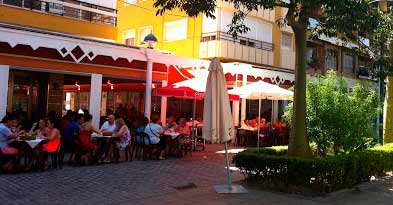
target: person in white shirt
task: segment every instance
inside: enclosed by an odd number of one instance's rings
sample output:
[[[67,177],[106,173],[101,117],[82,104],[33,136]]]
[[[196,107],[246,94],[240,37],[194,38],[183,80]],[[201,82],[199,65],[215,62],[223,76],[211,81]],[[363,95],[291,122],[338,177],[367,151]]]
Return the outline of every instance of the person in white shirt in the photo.
[[[111,135],[113,134],[116,128],[115,120],[115,116],[114,115],[110,115],[107,117],[107,121],[105,122],[104,123],[101,127],[100,132],[105,133]]]
[[[151,118],[151,122],[146,126],[144,132],[148,135],[151,144],[158,144],[160,149],[160,154],[159,159],[165,159],[165,155],[166,156],[168,151],[167,140],[163,138],[161,138],[161,136],[164,130],[160,124],[159,125],[160,120],[160,116],[157,114],[153,114]],[[149,140],[145,139],[145,144],[149,144]]]

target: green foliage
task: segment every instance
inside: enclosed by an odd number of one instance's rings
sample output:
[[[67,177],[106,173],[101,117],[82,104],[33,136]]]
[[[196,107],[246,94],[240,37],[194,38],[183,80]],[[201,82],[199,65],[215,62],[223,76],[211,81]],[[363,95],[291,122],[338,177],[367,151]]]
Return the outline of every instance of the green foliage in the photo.
[[[275,146],[271,147],[260,147],[259,149],[255,148],[256,149],[249,149],[242,152],[249,153],[254,153],[270,155],[276,155],[278,156],[287,155],[288,151],[288,146]]]
[[[371,176],[383,176],[385,172],[393,170],[393,151],[392,146],[388,147],[387,146],[349,154],[343,154],[321,158],[306,159],[290,157],[284,155],[259,153],[255,150],[248,150],[237,154],[234,158],[235,163],[243,172],[248,180],[259,183],[263,185],[273,186],[281,191],[292,192],[294,187],[300,187],[308,189],[318,193],[326,193],[335,191],[344,188],[348,188],[363,182],[370,180]]]
[[[307,132],[310,140],[316,144],[317,148],[317,153],[321,155],[326,155],[332,153],[346,153],[366,149],[372,145],[375,128],[373,122],[380,111],[376,92],[364,84],[357,84],[353,87],[351,92],[348,92],[347,82],[342,77],[337,77],[335,71],[329,71],[326,77],[319,76],[313,81],[307,82],[307,92],[306,96],[307,104]],[[284,115],[284,119],[288,121],[292,120],[292,107],[290,104],[287,111]]]

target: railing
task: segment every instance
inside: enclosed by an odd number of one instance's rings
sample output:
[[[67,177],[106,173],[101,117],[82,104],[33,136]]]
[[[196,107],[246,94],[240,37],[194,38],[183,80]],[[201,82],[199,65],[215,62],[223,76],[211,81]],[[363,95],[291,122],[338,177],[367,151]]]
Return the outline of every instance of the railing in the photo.
[[[114,9],[103,7],[97,5],[76,1],[66,1],[68,2],[55,1],[59,3],[50,2],[47,0],[0,0],[0,5],[6,5],[18,7],[52,14],[56,15],[63,16],[75,19],[87,21],[94,23],[116,26],[117,20],[116,14],[118,12]]]
[[[229,34],[222,32],[215,32],[211,33],[203,33],[202,35],[201,42],[206,42],[218,40],[221,41],[226,41],[239,44],[246,46],[268,51],[273,51],[274,49],[274,44],[267,42],[257,40],[244,37],[240,37],[240,36],[235,39]]]

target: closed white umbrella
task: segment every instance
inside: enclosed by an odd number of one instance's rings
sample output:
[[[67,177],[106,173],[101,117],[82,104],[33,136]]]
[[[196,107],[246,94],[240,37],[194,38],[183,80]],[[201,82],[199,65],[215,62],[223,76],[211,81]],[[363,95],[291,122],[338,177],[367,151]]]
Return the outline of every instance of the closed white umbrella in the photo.
[[[228,185],[214,187],[217,193],[245,193],[246,191],[242,186],[233,186],[229,167],[229,163],[227,147],[227,142],[234,139],[234,126],[227,89],[225,76],[220,62],[218,58],[213,58],[209,67],[209,74],[207,79],[204,103],[204,117],[203,138],[212,142],[213,143],[225,143],[225,152],[227,172],[228,181]]]

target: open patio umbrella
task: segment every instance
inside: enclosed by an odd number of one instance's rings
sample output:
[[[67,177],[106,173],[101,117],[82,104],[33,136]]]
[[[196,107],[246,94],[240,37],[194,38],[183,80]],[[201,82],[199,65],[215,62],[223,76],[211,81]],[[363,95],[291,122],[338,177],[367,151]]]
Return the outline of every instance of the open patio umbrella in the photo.
[[[228,93],[232,94],[237,95],[244,99],[259,100],[258,114],[258,118],[257,147],[259,148],[260,125],[261,107],[261,100],[263,99],[274,100],[290,100],[293,95],[293,92],[282,88],[276,85],[271,84],[263,81],[259,81],[244,86],[233,89],[228,91]]]
[[[207,79],[205,96],[204,103],[204,116],[203,139],[209,140],[213,143],[225,143],[225,153],[228,181],[228,185],[214,187],[217,193],[243,193],[247,191],[241,186],[233,186],[232,183],[231,174],[229,168],[229,164],[227,142],[234,138],[234,126],[227,89],[225,76],[220,62],[218,58],[213,58],[209,67],[209,74]]]
[[[196,108],[196,100],[201,100],[204,98],[205,94],[206,86],[206,82],[208,77],[209,76],[205,75],[204,76],[191,79],[176,83],[175,84],[160,88],[156,88],[153,92],[153,95],[158,96],[164,96],[181,98],[186,99],[193,99],[193,114],[192,127],[194,127]],[[237,95],[229,94],[230,95],[226,94],[227,98],[230,97],[228,98],[233,101],[237,101],[241,98]],[[194,134],[194,132],[191,133]]]

